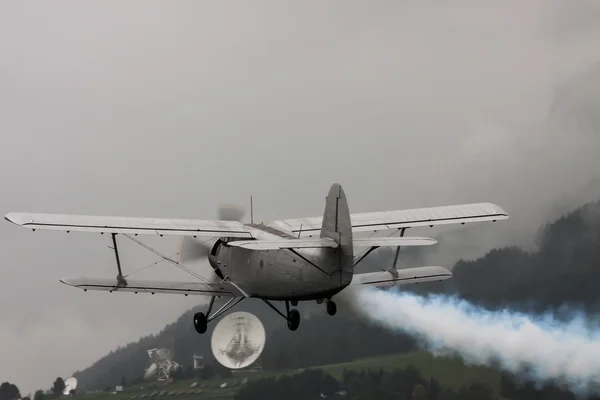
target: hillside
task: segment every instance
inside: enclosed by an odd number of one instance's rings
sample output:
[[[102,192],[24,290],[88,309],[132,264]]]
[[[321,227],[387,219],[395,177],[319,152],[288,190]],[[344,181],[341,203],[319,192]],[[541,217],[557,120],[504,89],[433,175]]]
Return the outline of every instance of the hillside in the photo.
[[[406,287],[406,289],[418,292],[439,292],[452,293],[489,308],[509,306],[515,308],[541,310],[569,305],[583,307],[590,312],[599,312],[600,305],[597,295],[597,283],[600,279],[600,201],[579,208],[542,227],[536,251],[529,253],[517,248],[494,249],[481,258],[471,261],[459,261],[454,268],[454,278],[445,282]],[[307,318],[301,323],[302,335],[287,330],[280,317],[256,301],[244,301],[238,309],[255,313],[264,323],[268,331],[267,345],[261,359],[264,369],[288,369],[327,364],[349,362],[361,357],[381,355],[392,352],[405,352],[415,348],[412,339],[400,334],[388,332],[358,320],[338,314],[335,318],[328,317],[321,308],[313,304],[300,305]],[[174,345],[175,358],[188,368],[192,362],[191,353],[210,354],[209,341],[211,330],[204,336],[196,335],[191,323],[194,310],[190,310],[156,336],[149,336],[112,352],[88,368],[75,374],[85,388],[102,388],[120,383],[123,376],[130,382],[140,376],[147,363],[146,349],[157,346]],[[388,265],[393,252],[379,251],[371,261],[375,265]]]
[[[399,369],[414,368],[427,380],[434,379],[443,387],[455,390],[475,384],[482,384],[487,386],[495,393],[500,392],[501,374],[492,368],[479,366],[466,366],[460,358],[436,357],[427,352],[421,351],[408,352],[410,353],[387,355],[377,357],[363,358],[356,361],[326,365],[321,365],[315,368],[321,370],[341,382],[349,372],[382,371],[389,373]],[[238,385],[242,378],[247,378],[249,384],[265,378],[280,378],[284,376],[297,376],[306,370],[299,369],[273,372],[243,372],[230,377],[199,381],[200,386],[190,389],[195,380],[182,380],[166,386],[154,383],[127,386],[123,392],[112,396],[106,392],[102,392],[76,396],[81,400],[131,400],[135,395],[138,399],[143,395],[149,396],[155,392],[154,398],[171,398],[182,400],[197,398],[197,391],[202,390],[202,398],[229,400],[233,399],[242,386]],[[179,394],[167,397],[168,392],[174,392]],[[219,387],[224,383],[228,385],[224,388]],[[159,394],[164,391],[163,396]]]
[[[516,247],[497,249],[491,251],[483,257],[472,261],[459,261],[453,269],[454,277],[440,285],[424,285],[417,289],[435,292],[455,293],[470,301],[490,308],[509,307],[527,310],[540,311],[550,308],[556,309],[581,308],[594,313],[600,311],[600,300],[597,295],[597,283],[600,276],[600,201],[585,205],[540,228],[536,252],[526,252]]]

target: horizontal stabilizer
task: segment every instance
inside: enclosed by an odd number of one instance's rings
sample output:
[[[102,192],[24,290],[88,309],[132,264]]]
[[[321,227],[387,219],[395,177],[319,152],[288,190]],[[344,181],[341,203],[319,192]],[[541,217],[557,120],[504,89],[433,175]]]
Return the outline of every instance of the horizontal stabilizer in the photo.
[[[451,278],[452,274],[448,269],[437,266],[427,266],[397,270],[397,274],[392,271],[386,271],[355,274],[350,285],[366,285],[378,287],[394,286],[400,284],[418,283],[445,280]]]
[[[9,213],[5,215],[5,219],[17,225],[32,229],[49,230],[91,232],[136,234],[190,236],[224,236],[229,237],[252,238],[251,231],[241,223],[236,221],[206,220],[159,218],[149,218],[106,216],[72,215],[58,214],[24,213]]]
[[[86,290],[109,291],[143,293],[162,293],[171,294],[194,295],[234,297],[246,297],[243,293],[233,285],[227,282],[221,283],[186,282],[161,281],[141,280],[131,280],[127,279],[127,286],[119,285],[116,279],[83,278],[75,277],[61,278],[61,282],[70,286]]]
[[[307,238],[305,239],[260,240],[242,240],[229,242],[228,245],[253,250],[271,250],[288,249],[311,248],[337,248],[338,244],[330,238]],[[387,247],[410,246],[423,246],[432,245],[437,243],[436,239],[420,237],[383,237],[379,238],[353,238],[353,247]]]
[[[338,243],[331,239],[327,238],[310,238],[308,239],[293,239],[271,240],[266,240],[234,241],[228,243],[229,246],[239,247],[252,250],[272,250],[287,249],[310,248],[334,248],[338,247]]]
[[[387,247],[410,246],[424,246],[436,244],[437,240],[431,238],[421,237],[384,237],[374,238],[369,237],[365,238],[353,238],[353,247]]]

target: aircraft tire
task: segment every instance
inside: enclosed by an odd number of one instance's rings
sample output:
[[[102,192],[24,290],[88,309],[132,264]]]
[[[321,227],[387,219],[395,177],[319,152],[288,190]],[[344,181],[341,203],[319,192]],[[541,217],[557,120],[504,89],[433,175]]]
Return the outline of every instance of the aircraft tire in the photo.
[[[194,321],[193,319],[195,331],[196,330],[199,334],[202,334],[206,332],[207,328],[207,318],[205,314],[201,312],[199,312],[194,315]]]
[[[327,313],[331,316],[335,315],[337,310],[337,307],[335,302],[331,301],[327,301],[326,306]]]
[[[289,312],[287,321],[288,327],[291,331],[294,331],[298,329],[300,322],[300,314],[298,310],[294,309]]]

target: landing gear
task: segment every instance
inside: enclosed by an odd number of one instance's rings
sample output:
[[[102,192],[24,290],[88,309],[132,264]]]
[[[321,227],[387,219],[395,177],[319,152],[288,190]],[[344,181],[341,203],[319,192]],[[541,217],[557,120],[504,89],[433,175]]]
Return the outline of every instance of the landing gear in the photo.
[[[224,305],[217,311],[211,315],[210,314],[215,301],[215,297],[213,296],[209,304],[208,309],[206,313],[198,312],[194,314],[193,321],[194,327],[196,331],[200,334],[204,334],[207,330],[208,321],[209,322],[215,319],[232,308],[244,299],[243,297],[237,298],[232,298]]]
[[[293,309],[288,312],[287,322],[288,328],[292,331],[294,331],[298,329],[300,322],[300,314],[298,310],[297,309]]]
[[[330,300],[328,300],[326,304],[327,313],[331,316],[335,315],[337,310],[337,308],[336,303]]]
[[[207,329],[207,325],[208,321],[206,316],[203,312],[199,312],[194,315],[194,327],[199,334],[203,334],[205,333]]]
[[[298,329],[300,322],[300,312],[296,309],[290,309],[290,301],[285,301],[286,311],[287,315],[283,313],[273,305],[270,301],[263,298],[262,300],[270,307],[281,316],[286,319],[288,327],[292,332]],[[292,305],[297,303],[297,301],[291,301]]]
[[[203,334],[207,332],[208,323],[229,310],[240,302],[244,298],[232,298],[216,312],[211,315],[211,311],[216,297],[212,297],[206,313],[202,312],[198,312],[194,314],[193,319],[194,328],[199,334]],[[285,313],[281,311],[276,307],[267,299],[261,298],[266,304],[285,319],[289,330],[296,331],[299,327],[301,320],[300,312],[296,309],[289,306],[297,306],[298,302],[297,300],[285,301]],[[326,302],[327,313],[332,316],[336,314],[337,308],[335,303],[329,299]],[[324,300],[320,300],[321,304]]]
[[[290,302],[286,301],[287,321],[288,328],[292,331],[294,331],[298,329],[300,322],[300,314],[298,310],[296,309],[290,309]],[[297,301],[292,301],[292,305],[295,303],[297,306]]]

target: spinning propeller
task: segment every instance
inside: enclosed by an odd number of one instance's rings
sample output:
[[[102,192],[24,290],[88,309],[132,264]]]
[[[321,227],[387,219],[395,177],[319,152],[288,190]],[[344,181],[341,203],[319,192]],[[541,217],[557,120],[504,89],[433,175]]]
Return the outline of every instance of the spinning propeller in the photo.
[[[179,243],[177,262],[197,272],[204,278],[211,282],[219,282],[220,278],[215,273],[208,261],[208,256],[215,242],[215,239],[208,240],[200,238],[195,238],[188,236],[182,236]],[[240,222],[246,213],[245,209],[239,206],[227,204],[219,205],[218,212],[218,219],[226,221],[236,221]]]

